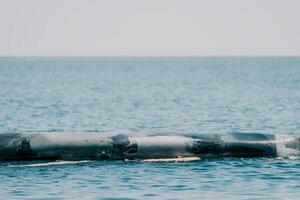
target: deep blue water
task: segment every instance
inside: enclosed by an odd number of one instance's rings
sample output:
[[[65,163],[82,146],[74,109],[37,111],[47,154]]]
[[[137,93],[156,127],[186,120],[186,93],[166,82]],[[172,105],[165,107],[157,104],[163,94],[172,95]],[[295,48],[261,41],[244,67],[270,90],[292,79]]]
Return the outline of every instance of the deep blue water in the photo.
[[[159,133],[163,134],[182,133],[207,133],[244,132],[281,133],[300,135],[300,58],[84,58],[0,58],[0,132],[41,132],[65,131],[69,132],[92,131],[97,134],[108,133],[114,134],[123,133]],[[216,159],[187,163],[151,163],[129,162],[99,162],[73,163],[38,166],[31,163],[9,162],[0,162],[0,199],[121,199],[254,199],[300,199],[300,157],[278,158]]]

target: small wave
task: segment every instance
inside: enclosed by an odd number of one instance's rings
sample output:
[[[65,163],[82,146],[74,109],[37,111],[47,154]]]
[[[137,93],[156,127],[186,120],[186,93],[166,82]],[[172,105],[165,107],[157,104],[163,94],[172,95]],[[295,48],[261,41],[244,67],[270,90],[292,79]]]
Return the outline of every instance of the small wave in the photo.
[[[56,161],[52,162],[40,163],[29,164],[21,165],[11,166],[14,167],[41,167],[46,166],[57,165],[61,165],[76,164],[84,163],[93,162],[89,160],[84,160],[82,161]]]
[[[167,162],[176,162],[174,163],[181,162],[187,162],[198,161],[202,159],[198,157],[189,157],[181,158],[183,157],[179,157],[177,158],[170,158],[154,159],[145,159],[140,161],[145,162],[154,163],[158,162],[156,163]]]

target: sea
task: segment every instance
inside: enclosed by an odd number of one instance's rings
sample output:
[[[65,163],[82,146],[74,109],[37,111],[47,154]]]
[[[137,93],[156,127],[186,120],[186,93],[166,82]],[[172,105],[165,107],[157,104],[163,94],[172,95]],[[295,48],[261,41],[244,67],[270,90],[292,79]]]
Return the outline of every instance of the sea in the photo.
[[[0,133],[33,132],[93,132],[97,134],[181,134],[207,134],[239,132],[256,133],[286,134],[300,136],[300,57],[294,57],[1,57],[0,62]],[[0,162],[0,199],[42,199],[46,200],[71,199],[104,199],[108,200],[159,199],[230,199],[238,200],[249,199],[300,199],[300,156],[268,158],[232,158],[204,159],[192,162],[148,163],[143,162],[101,161],[13,162]]]

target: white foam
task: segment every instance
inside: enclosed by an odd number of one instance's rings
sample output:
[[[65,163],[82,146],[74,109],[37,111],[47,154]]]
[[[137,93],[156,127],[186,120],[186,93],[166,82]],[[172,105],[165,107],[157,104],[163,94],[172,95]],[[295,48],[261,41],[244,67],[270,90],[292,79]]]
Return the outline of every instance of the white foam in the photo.
[[[169,158],[153,159],[145,159],[140,161],[145,162],[152,162],[150,163],[155,162],[189,162],[201,160],[201,158],[197,157],[179,157],[177,158]]]
[[[83,163],[92,162],[88,160],[84,160],[82,161],[58,161],[50,162],[42,163],[38,163],[23,165],[18,165],[13,167],[39,167],[44,166],[59,165],[75,164]]]
[[[281,134],[277,134],[275,135],[276,139],[276,143],[277,155],[283,157],[299,156],[300,155],[300,151],[296,149],[288,148],[286,146],[287,143],[291,142],[295,142],[295,138],[292,137],[288,135]]]

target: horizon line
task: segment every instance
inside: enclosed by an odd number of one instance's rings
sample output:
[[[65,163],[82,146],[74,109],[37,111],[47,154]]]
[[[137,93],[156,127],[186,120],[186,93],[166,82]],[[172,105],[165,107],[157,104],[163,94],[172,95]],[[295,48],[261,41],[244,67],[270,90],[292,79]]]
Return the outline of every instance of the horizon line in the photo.
[[[7,58],[59,58],[88,58],[300,58],[300,54],[298,55],[274,55],[276,54],[270,55],[260,55],[250,54],[248,55],[0,55],[0,59]]]

